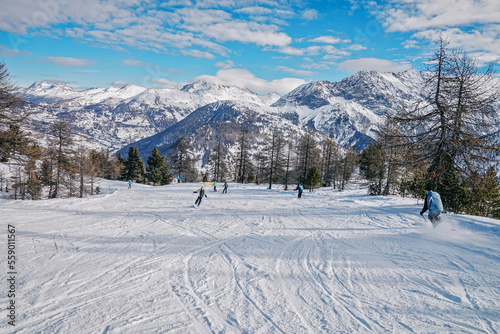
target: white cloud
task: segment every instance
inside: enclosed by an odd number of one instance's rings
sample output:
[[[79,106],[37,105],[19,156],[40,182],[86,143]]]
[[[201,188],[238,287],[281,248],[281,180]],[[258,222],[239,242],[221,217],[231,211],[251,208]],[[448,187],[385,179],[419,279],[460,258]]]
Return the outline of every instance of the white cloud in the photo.
[[[349,50],[359,51],[361,50],[365,50],[368,48],[358,44],[353,44],[348,47]]]
[[[59,57],[47,56],[46,59],[53,64],[58,66],[67,67],[82,67],[91,65],[96,64],[86,59],[67,57]]]
[[[250,15],[267,15],[272,13],[272,10],[269,8],[264,7],[260,6],[254,6],[252,7],[246,7],[239,9],[238,9],[233,12],[240,13]]]
[[[349,43],[352,41],[348,39],[344,40],[343,40],[337,37],[331,36],[321,36],[310,40],[310,42],[317,43],[335,44],[342,43]]]
[[[303,19],[311,21],[317,19],[318,15],[318,11],[314,9],[310,9],[303,11],[301,16],[302,16]]]
[[[432,0],[394,0],[385,6],[376,8],[377,15],[383,19],[389,32],[398,31],[407,32],[409,31],[462,26],[466,25],[500,23],[500,2],[497,0],[442,0],[438,1]]]
[[[216,66],[223,69],[229,69],[234,67],[234,64],[232,60],[228,60],[224,62],[218,62],[214,65]]]
[[[183,54],[212,58],[214,53],[226,56],[230,51],[221,44],[225,42],[235,42],[255,44],[259,46],[271,46],[282,47],[290,44],[293,40],[280,27],[287,23],[281,19],[294,14],[288,10],[289,5],[272,2],[262,2],[266,7],[260,7],[258,1],[252,3],[253,7],[244,7],[238,15],[234,10],[239,7],[232,1],[198,1],[195,5],[188,2],[176,3],[184,7],[133,0],[91,1],[83,0],[61,1],[49,0],[45,1],[17,0],[4,2],[0,11],[0,30],[26,36],[31,31],[49,31],[57,37],[64,35],[96,43],[100,46],[112,47],[129,46],[136,48],[164,52],[169,52],[173,49],[180,50],[196,48],[203,51],[184,51]],[[257,15],[263,15],[261,21],[251,20]],[[54,30],[55,25],[62,26]],[[274,22],[272,24],[262,22]]]
[[[18,56],[23,55],[32,55],[32,53],[27,51],[23,51],[16,49],[11,48],[3,45],[0,45],[0,56],[5,58],[9,58]]]
[[[225,85],[233,85],[251,90],[256,93],[261,93],[263,94],[273,92],[284,94],[289,92],[305,82],[304,80],[296,78],[285,78],[268,81],[264,79],[256,77],[253,73],[245,69],[228,69],[226,70],[219,70],[215,76],[204,75],[194,78],[193,81],[204,80]]]
[[[284,46],[288,45],[292,42],[292,38],[285,33],[277,31],[277,27],[272,25],[264,25],[254,22],[239,22],[229,21],[231,22],[226,22],[209,25],[202,28],[202,33],[219,41],[236,41],[246,43],[253,43],[262,46]]]
[[[145,62],[133,59],[126,59],[121,63],[122,65],[138,67],[145,67],[150,66],[153,64],[146,62]]]
[[[296,76],[311,76],[315,74],[315,72],[310,71],[293,69],[285,66],[278,66],[277,69],[278,69]]]
[[[412,67],[409,63],[403,62],[399,63],[390,60],[374,58],[362,58],[358,59],[347,60],[342,62],[338,65],[338,69],[348,72],[354,73],[362,70],[384,72],[400,72],[411,68]]]
[[[180,51],[183,55],[187,55],[199,58],[214,59],[215,57],[216,56],[211,53],[194,49],[185,49]]]
[[[444,30],[433,29],[415,33],[411,38],[418,40],[422,40],[435,41],[438,36],[442,36],[446,39],[450,41],[450,48],[462,49],[478,56],[479,61],[484,62],[494,61],[499,63],[500,59],[500,43],[498,42],[500,39],[500,25],[494,25],[482,30],[475,30],[468,32],[463,31],[459,28],[452,28]],[[417,44],[419,42],[410,40],[406,43],[409,45]]]
[[[123,81],[114,81],[110,83],[112,84],[111,85],[115,87],[119,87],[120,88],[128,84],[127,82]]]
[[[186,84],[184,83],[178,82],[169,80],[164,78],[145,78],[148,82],[159,85],[166,88],[179,88],[184,86]]]

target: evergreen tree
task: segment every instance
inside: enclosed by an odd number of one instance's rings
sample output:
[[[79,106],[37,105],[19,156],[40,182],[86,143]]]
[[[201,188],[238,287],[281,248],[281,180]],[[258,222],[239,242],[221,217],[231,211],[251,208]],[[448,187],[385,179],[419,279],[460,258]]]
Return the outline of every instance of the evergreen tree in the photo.
[[[313,166],[309,168],[307,173],[306,176],[304,184],[310,191],[312,191],[317,188],[321,185],[321,175],[317,167]]]
[[[120,171],[119,178],[117,179],[124,181],[122,180],[127,180],[127,172],[126,163],[127,165],[126,159],[123,158],[121,154],[122,153],[119,153],[117,158]],[[130,148],[129,149],[130,151]]]
[[[148,158],[147,163],[148,165],[146,169],[147,171],[146,173],[147,179],[154,183],[153,185],[159,184],[164,185],[171,183],[172,179],[172,175],[169,169],[166,161],[164,156],[160,155],[159,150],[155,147],[152,152],[152,155]]]
[[[141,159],[138,147],[129,147],[129,150],[127,159],[125,162],[125,167],[123,176],[125,176],[125,180],[134,180],[139,183],[144,182],[145,174],[145,168],[143,160]]]
[[[495,168],[490,167],[487,172],[483,179],[485,197],[483,208],[484,206],[484,216],[492,216],[493,218],[500,219],[500,181],[497,175]]]

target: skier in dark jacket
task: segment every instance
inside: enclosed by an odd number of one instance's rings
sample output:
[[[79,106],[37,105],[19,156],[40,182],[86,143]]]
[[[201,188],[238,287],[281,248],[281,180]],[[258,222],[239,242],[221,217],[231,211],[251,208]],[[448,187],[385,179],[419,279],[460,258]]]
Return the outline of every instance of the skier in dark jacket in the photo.
[[[194,204],[199,206],[201,204],[203,197],[207,197],[206,193],[205,195],[205,190],[203,186],[201,188],[196,191],[193,192],[195,193],[199,193],[199,195]]]
[[[298,199],[302,199],[301,198],[303,191],[303,186],[299,184],[295,190],[298,190]]]
[[[433,225],[437,225],[440,221],[440,214],[443,210],[443,207],[440,195],[436,192],[432,190],[434,188],[430,184],[426,186],[427,193],[424,202],[424,206],[419,215],[423,215],[429,209],[428,218]]]
[[[224,187],[222,193],[224,193],[222,194],[227,193],[228,186],[227,182],[224,182]]]

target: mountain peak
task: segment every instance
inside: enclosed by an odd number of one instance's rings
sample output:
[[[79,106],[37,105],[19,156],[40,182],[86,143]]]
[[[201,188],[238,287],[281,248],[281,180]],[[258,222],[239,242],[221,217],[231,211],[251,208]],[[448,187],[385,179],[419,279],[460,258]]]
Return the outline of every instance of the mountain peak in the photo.
[[[65,90],[76,91],[67,83],[53,83],[45,81],[37,81],[32,84],[32,85],[28,87],[28,90],[34,91],[51,90],[56,89],[61,90]]]
[[[200,81],[197,81],[186,85],[182,87],[181,91],[192,93],[198,91],[207,91],[219,85],[203,80]]]

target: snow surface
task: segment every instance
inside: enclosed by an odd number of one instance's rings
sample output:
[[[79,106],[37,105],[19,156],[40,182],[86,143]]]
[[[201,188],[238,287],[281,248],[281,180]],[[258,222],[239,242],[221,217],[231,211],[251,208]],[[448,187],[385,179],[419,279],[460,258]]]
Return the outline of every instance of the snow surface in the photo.
[[[297,199],[294,191],[268,190],[263,186],[230,184],[229,194],[215,193],[210,187],[200,207],[193,206],[199,184],[179,184],[156,187],[134,184],[130,191],[123,182],[100,181],[105,194],[84,199],[62,199],[38,201],[0,200],[0,210],[3,224],[2,249],[6,252],[6,224],[13,224],[16,228],[18,262],[18,318],[17,333],[407,333],[496,333],[500,331],[500,225],[498,220],[470,216],[444,215],[442,224],[435,229],[419,215],[421,204],[414,199],[368,196],[363,188],[343,192],[327,189],[304,193],[302,200]],[[0,299],[3,311],[0,332],[13,332],[6,319],[7,293],[2,293]],[[6,271],[6,263],[2,260],[2,270]]]

